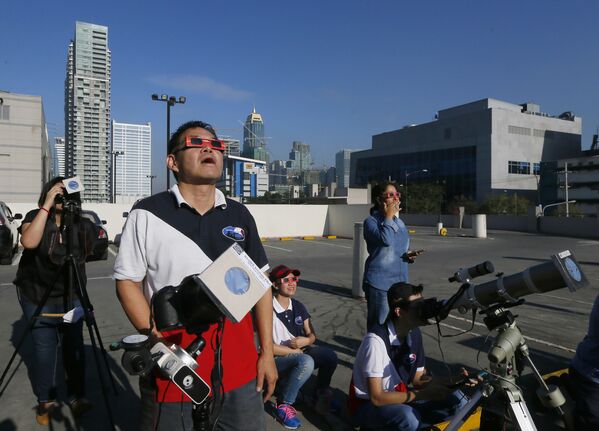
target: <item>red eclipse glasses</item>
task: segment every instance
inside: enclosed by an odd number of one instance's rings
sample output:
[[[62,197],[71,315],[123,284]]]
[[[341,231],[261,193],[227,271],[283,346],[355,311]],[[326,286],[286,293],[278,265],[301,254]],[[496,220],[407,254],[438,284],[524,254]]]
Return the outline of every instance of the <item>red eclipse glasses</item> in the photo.
[[[184,147],[174,151],[173,154],[185,150],[192,148],[201,148],[206,147],[223,152],[225,151],[226,145],[224,141],[217,139],[205,139],[200,137],[192,136],[187,136],[185,139],[185,145]]]
[[[401,193],[397,192],[387,192],[383,194],[383,197],[388,198],[396,198],[401,199]]]
[[[299,276],[289,276],[281,279],[283,283],[298,282],[299,280]]]

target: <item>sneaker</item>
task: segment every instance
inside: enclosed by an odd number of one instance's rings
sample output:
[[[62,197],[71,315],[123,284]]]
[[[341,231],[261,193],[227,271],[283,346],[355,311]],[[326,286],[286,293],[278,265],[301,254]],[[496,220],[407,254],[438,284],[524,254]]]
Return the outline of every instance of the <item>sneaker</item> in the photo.
[[[276,405],[275,414],[276,419],[287,429],[297,429],[302,425],[298,417],[297,419],[297,413],[295,409],[289,404],[285,403],[281,403]]]
[[[85,413],[93,408],[93,405],[90,401],[83,397],[72,400],[69,404],[72,413],[75,418],[79,417]]]
[[[53,409],[59,405],[55,401],[51,401],[53,402],[40,403],[36,409],[36,420],[39,425],[49,425],[50,421],[50,416]]]

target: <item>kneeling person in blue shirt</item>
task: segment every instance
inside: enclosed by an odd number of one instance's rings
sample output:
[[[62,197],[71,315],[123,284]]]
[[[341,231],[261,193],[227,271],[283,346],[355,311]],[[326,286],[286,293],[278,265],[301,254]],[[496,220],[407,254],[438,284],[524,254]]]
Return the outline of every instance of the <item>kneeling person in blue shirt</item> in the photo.
[[[369,329],[360,346],[356,356],[350,388],[348,406],[355,425],[372,429],[411,431],[446,420],[467,403],[468,399],[460,390],[453,391],[445,385],[451,382],[428,376],[425,367],[425,358],[422,337],[419,327],[424,324],[418,316],[418,304],[422,299],[422,287],[403,282],[399,282],[391,286],[387,293],[389,314],[383,325],[375,324]],[[461,379],[469,375],[463,369]]]
[[[326,413],[330,407],[332,393],[329,387],[332,376],[337,366],[337,357],[334,351],[330,348],[314,345],[316,338],[309,314],[305,306],[293,297],[297,289],[300,271],[280,264],[268,274],[273,284],[274,295],[273,300],[273,344],[276,368],[280,375],[276,388],[277,399],[276,414],[278,419],[286,427],[292,429],[299,427],[300,423],[292,406],[295,401],[300,389],[309,378],[314,369],[318,369],[316,388],[316,410],[321,413]]]

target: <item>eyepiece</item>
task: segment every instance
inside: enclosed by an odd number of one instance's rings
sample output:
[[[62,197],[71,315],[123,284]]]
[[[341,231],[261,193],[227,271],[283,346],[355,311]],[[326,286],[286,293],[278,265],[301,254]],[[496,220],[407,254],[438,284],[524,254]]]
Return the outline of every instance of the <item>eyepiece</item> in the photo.
[[[449,282],[460,282],[462,283],[475,278],[481,276],[494,272],[494,267],[491,261],[486,261],[484,262],[469,268],[460,268],[453,276],[448,279]]]

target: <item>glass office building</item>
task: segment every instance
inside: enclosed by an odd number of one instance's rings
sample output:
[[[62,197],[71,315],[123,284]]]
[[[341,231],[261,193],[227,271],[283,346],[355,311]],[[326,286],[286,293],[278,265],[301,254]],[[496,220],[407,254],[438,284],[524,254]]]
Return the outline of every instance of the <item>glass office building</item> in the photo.
[[[243,156],[246,158],[260,160],[268,162],[268,155],[267,155],[263,120],[260,114],[256,112],[255,107],[253,110],[248,116],[244,125]]]

